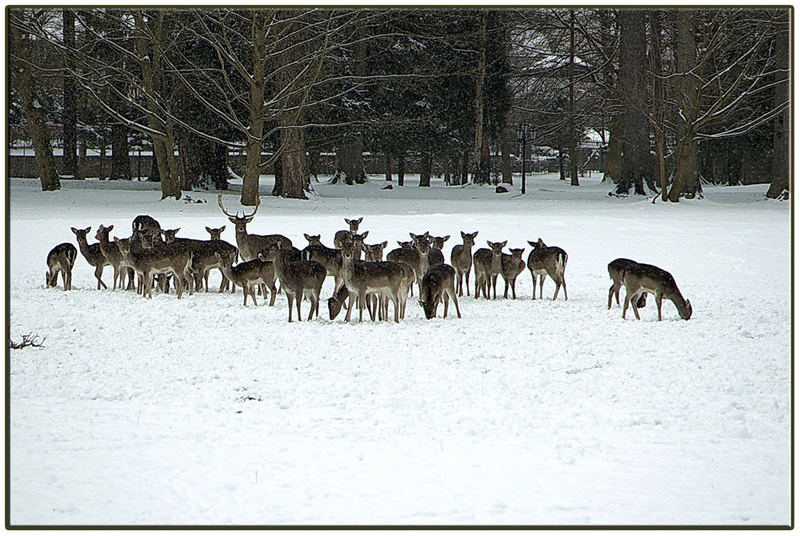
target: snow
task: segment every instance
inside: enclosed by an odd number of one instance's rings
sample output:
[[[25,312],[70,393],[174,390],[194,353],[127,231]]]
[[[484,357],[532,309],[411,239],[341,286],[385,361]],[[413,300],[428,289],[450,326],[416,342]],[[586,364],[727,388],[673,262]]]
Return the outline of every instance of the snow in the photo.
[[[250,232],[284,234],[304,248],[303,233],[320,234],[328,246],[346,218],[363,216],[369,242],[408,240],[408,232],[450,234],[444,257],[464,232],[478,231],[477,248],[492,240],[518,248],[539,237],[568,251],[568,301],[532,300],[528,270],[517,279],[518,300],[460,298],[462,317],[426,321],[414,295],[402,324],[327,320],[287,324],[287,300],[281,295],[274,306],[243,307],[241,294],[156,295],[148,301],[130,292],[96,290],[92,269],[80,255],[75,267],[72,292],[44,288],[45,255],[59,242],[76,242],[69,228],[114,224],[113,236],[128,236],[133,217],[148,213],[184,237],[206,238],[205,226],[228,225],[222,237],[234,243],[233,225],[218,211],[215,192],[190,192],[206,204],[160,199],[157,183],[64,181],[60,192],[40,192],[38,180],[10,179],[10,335],[15,340],[30,332],[46,337],[45,346],[10,352],[10,524],[149,524],[337,525],[346,524],[703,525],[786,525],[790,524],[791,310],[790,204],[762,199],[767,186],[706,187],[706,199],[666,205],[641,198],[608,198],[609,186],[586,176],[577,189],[551,175],[528,176],[528,194],[499,194],[491,187],[416,187],[417,177],[406,177],[407,187],[384,190],[382,177],[362,186],[314,184],[317,194],[305,202],[264,196]],[[669,270],[695,310],[690,321],[681,321],[673,304],[664,302],[662,323],[650,298],[640,320],[623,320],[618,305],[607,311],[608,262],[622,255]],[[224,197],[229,212],[240,208],[235,184]],[[543,293],[551,298],[555,285],[548,279]],[[271,177],[264,177],[262,192],[270,192]],[[329,277],[322,295],[332,294]]]

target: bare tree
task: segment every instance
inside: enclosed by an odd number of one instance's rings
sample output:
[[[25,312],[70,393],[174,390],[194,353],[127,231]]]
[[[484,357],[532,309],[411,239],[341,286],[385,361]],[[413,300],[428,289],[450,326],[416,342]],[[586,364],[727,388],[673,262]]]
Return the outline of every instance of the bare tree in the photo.
[[[789,144],[791,139],[790,126],[789,73],[789,13],[788,9],[776,10],[775,17],[777,29],[773,54],[775,59],[775,79],[773,108],[779,111],[775,117],[773,127],[773,141],[772,180],[767,194],[767,198],[778,198],[784,196],[789,197],[790,153]]]

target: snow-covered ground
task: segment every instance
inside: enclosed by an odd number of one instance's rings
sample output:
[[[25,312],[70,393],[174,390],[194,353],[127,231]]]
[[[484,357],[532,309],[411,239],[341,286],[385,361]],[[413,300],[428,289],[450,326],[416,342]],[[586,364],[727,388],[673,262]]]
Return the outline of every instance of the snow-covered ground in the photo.
[[[707,189],[705,199],[665,205],[640,198],[608,198],[609,186],[587,177],[577,189],[548,174],[528,177],[528,196],[495,193],[493,187],[417,188],[412,177],[407,187],[387,190],[378,176],[365,186],[316,184],[317,195],[305,202],[264,196],[250,232],[284,234],[304,248],[303,233],[320,234],[328,246],[345,218],[363,216],[369,242],[408,240],[408,232],[447,234],[446,258],[462,232],[479,231],[478,243],[507,240],[510,248],[541,238],[568,251],[568,301],[531,300],[531,278],[526,270],[517,281],[518,301],[460,299],[462,318],[426,320],[414,298],[402,324],[319,320],[288,324],[285,296],[273,306],[243,307],[241,294],[156,295],[148,301],[130,292],[96,291],[92,270],[81,256],[76,263],[72,292],[43,288],[46,252],[62,241],[76,242],[69,228],[114,224],[112,235],[128,236],[132,218],[145,212],[186,237],[206,238],[205,226],[228,226],[222,238],[235,242],[232,226],[217,208],[215,192],[188,193],[206,203],[164,200],[153,183],[63,182],[61,192],[41,193],[38,181],[12,179],[10,187],[10,331],[12,340],[30,332],[46,338],[44,347],[10,351],[11,525],[68,524],[314,524],[737,525],[786,525],[790,523],[790,432],[791,236],[789,203],[762,200],[766,185]],[[621,255],[669,269],[695,310],[690,321],[682,321],[670,301],[663,304],[664,321],[657,323],[652,299],[639,320],[623,320],[618,305],[607,311],[608,262]],[[240,208],[236,190],[224,195],[228,210]],[[548,279],[544,295],[551,298],[555,285]]]

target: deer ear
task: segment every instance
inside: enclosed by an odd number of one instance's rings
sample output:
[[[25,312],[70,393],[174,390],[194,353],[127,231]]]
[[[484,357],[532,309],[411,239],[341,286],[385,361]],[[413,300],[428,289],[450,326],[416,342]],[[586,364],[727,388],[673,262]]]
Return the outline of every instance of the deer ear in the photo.
[[[388,241],[384,241],[380,244],[382,248],[386,248],[388,244]]]
[[[447,236],[443,237],[442,242],[446,242],[450,237],[450,235],[445,235]]]
[[[306,240],[310,241],[311,239],[309,235],[305,233],[304,232],[304,236]]]
[[[224,232],[224,231],[226,227],[225,225],[224,225],[220,227],[219,230],[220,233]]]
[[[92,226],[90,226],[86,228],[84,232],[88,233],[89,231],[90,233],[91,227]]]
[[[366,238],[369,233],[369,231],[367,231],[363,233],[362,236],[363,239],[367,239]]]
[[[363,217],[361,217],[356,220],[354,220],[355,222],[359,224],[363,221]]]
[[[492,245],[492,243],[491,242],[487,240],[487,244],[490,248]]]
[[[73,233],[77,235],[78,232],[76,228],[74,227],[72,227],[70,228]]]
[[[107,227],[106,226],[106,230],[110,232],[113,228],[114,226],[113,224]]]
[[[205,227],[206,231],[210,233],[212,232],[212,229],[210,227],[206,226]]]
[[[506,241],[508,240],[504,241],[501,243],[501,247],[505,247],[506,246],[508,241]]]
[[[529,240],[527,241],[530,246],[536,246],[537,244],[538,243]]]
[[[466,238],[466,236],[468,236],[466,232],[460,231],[462,239]]]

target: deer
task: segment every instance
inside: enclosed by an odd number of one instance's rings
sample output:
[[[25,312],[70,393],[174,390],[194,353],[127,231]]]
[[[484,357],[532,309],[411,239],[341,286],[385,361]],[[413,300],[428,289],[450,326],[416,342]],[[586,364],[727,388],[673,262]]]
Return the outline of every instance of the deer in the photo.
[[[461,231],[463,243],[455,245],[451,251],[451,264],[456,271],[458,276],[457,283],[457,291],[459,296],[463,296],[464,284],[462,279],[466,278],[466,292],[469,297],[469,277],[472,267],[473,260],[472,253],[474,242],[478,232],[468,233]]]
[[[184,281],[191,277],[191,252],[160,243],[153,243],[149,240],[142,240],[140,244],[131,239],[119,239],[114,236],[114,243],[128,265],[132,267],[140,276],[143,287],[143,297],[152,299],[152,286],[153,276],[157,274],[172,274],[176,286],[178,300],[182,297],[184,286]],[[188,289],[189,295],[194,294],[191,284]]]
[[[455,279],[456,271],[452,266],[445,264],[437,264],[429,269],[423,277],[420,289],[420,296],[419,303],[423,308],[426,318],[429,319],[436,317],[439,302],[444,300],[444,318],[447,318],[448,311],[449,299],[452,298],[456,308],[458,318],[461,318],[459,306],[455,290]]]
[[[413,249],[414,247],[414,242],[410,240],[408,241],[396,241],[399,247],[405,249]]]
[[[431,236],[431,247],[428,253],[428,266],[431,267],[439,264],[443,264],[445,260],[443,253],[444,242],[445,242],[450,238],[450,234],[442,237]]]
[[[194,279],[195,290],[200,290],[204,287],[208,293],[208,277],[211,269],[220,269],[220,264],[214,253],[218,252],[223,256],[229,256],[236,260],[238,256],[238,249],[224,240],[200,240],[176,237],[181,228],[167,230],[163,230],[164,242],[177,248],[181,248],[193,253],[192,268]],[[228,285],[228,279],[223,273],[219,292],[223,291]]]
[[[363,309],[366,302],[366,295],[370,291],[386,294],[394,304],[394,322],[399,323],[402,306],[401,301],[407,290],[403,287],[407,277],[407,271],[398,263],[388,261],[372,262],[356,262],[356,250],[353,244],[344,242],[342,252],[342,275],[344,283],[349,292],[348,312],[344,322],[349,322],[355,301],[358,300],[359,308],[359,322],[363,322]]]
[[[504,298],[508,298],[509,287],[511,287],[513,299],[516,299],[515,285],[516,279],[524,270],[526,266],[524,261],[521,260],[525,248],[510,248],[511,255],[506,254],[502,254],[501,262],[502,268],[502,275],[505,282],[505,287]]]
[[[424,274],[422,271],[423,263],[427,264],[427,249],[424,254],[415,244],[410,247],[405,247],[401,245],[401,247],[394,249],[386,255],[387,261],[395,262],[404,264],[412,270],[413,274],[413,281],[419,284]],[[410,284],[408,288],[413,296],[413,288]],[[421,244],[428,244],[427,240],[423,240]]]
[[[537,242],[527,241],[533,248],[527,260],[527,266],[531,273],[533,281],[533,288],[532,299],[535,299],[536,277],[539,276],[540,299],[543,299],[543,286],[546,274],[553,280],[556,285],[553,301],[556,300],[560,289],[563,285],[565,302],[568,299],[565,278],[565,273],[568,257],[567,253],[559,247],[548,247],[540,237]]]
[[[151,236],[160,235],[161,233],[161,224],[155,219],[148,215],[137,215],[132,222],[132,229],[133,233],[143,233]]]
[[[623,281],[626,288],[626,295],[623,308],[623,320],[629,304],[631,305],[636,319],[640,320],[637,302],[640,295],[645,292],[654,293],[658,316],[658,321],[662,321],[661,306],[664,298],[673,302],[682,320],[689,320],[692,314],[692,306],[689,300],[684,299],[672,275],[664,269],[648,264],[637,263],[627,266],[623,271]]]
[[[281,234],[263,235],[249,234],[246,228],[247,224],[252,221],[260,205],[260,197],[257,197],[257,202],[252,213],[241,216],[231,214],[224,209],[221,193],[218,197],[218,204],[222,211],[235,226],[236,240],[240,257],[245,261],[255,259],[260,251],[268,247],[274,243],[279,242],[287,249],[291,248],[292,244],[291,240]]]
[[[65,242],[57,245],[48,253],[47,260],[48,270],[46,273],[46,288],[56,287],[59,272],[61,275],[64,291],[72,290],[72,271],[77,255],[77,249],[70,243]]]
[[[307,320],[311,321],[315,312],[319,317],[319,302],[322,286],[327,275],[325,267],[318,262],[310,260],[291,260],[289,248],[285,248],[283,243],[275,242],[257,254],[261,261],[272,261],[275,272],[283,290],[287,296],[289,313],[289,322],[292,322],[292,310],[293,300],[296,305],[298,321],[302,321],[301,310],[301,301],[306,295],[311,300],[311,306]]]
[[[344,242],[349,235],[347,233],[357,233],[359,228],[360,223],[363,221],[363,217],[356,219],[344,219],[349,226],[349,230],[341,230],[336,232],[334,238],[334,247],[337,249],[341,249]]]
[[[101,250],[99,242],[89,244],[87,238],[87,234],[91,231],[91,226],[84,229],[78,229],[71,226],[71,231],[75,234],[78,244],[80,252],[89,264],[95,268],[94,274],[97,280],[97,290],[103,289],[107,289],[107,285],[102,280],[102,274],[105,266],[109,265]]]
[[[486,241],[489,248],[479,248],[473,255],[473,260],[475,268],[475,299],[479,298],[479,293],[482,289],[485,299],[489,299],[489,293],[490,283],[494,291],[494,299],[496,299],[496,276],[502,272],[502,249],[507,245],[507,241],[499,242]]]
[[[235,256],[222,254],[217,251],[214,255],[223,274],[233,285],[242,287],[244,296],[243,306],[247,306],[247,297],[251,296],[255,307],[257,304],[255,286],[265,285],[271,292],[269,306],[273,306],[277,293],[275,282],[275,274],[274,263],[257,258],[234,265]],[[266,302],[266,291],[263,295]]]
[[[607,308],[611,310],[612,302],[612,294],[616,299],[617,306],[620,306],[619,291],[623,284],[623,273],[625,269],[638,263],[634,261],[626,258],[618,258],[608,263],[608,273],[613,282],[609,290],[608,299],[608,304]],[[646,306],[646,301],[647,293],[643,291],[636,305],[638,309]]]
[[[121,253],[117,245],[109,239],[109,233],[113,230],[114,225],[107,226],[99,225],[95,238],[99,241],[101,251],[106,261],[113,269],[113,280],[112,291],[116,290],[118,283],[120,283],[120,288],[123,287],[122,283],[127,272],[127,266],[124,261]]]

